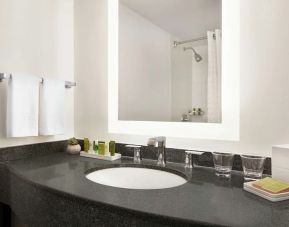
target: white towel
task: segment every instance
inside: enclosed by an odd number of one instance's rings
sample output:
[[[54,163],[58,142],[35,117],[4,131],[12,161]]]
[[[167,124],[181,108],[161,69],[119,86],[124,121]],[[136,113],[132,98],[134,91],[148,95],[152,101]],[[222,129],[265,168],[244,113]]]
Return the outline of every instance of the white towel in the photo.
[[[44,79],[44,83],[40,85],[40,99],[39,122],[39,135],[57,135],[64,134],[64,110],[65,102],[64,97],[65,99],[65,82],[51,79]]]
[[[9,80],[7,90],[7,102],[6,125],[7,137],[17,137],[38,136],[38,123],[39,95],[39,86],[40,78],[35,76],[22,74],[13,74],[11,79]]]

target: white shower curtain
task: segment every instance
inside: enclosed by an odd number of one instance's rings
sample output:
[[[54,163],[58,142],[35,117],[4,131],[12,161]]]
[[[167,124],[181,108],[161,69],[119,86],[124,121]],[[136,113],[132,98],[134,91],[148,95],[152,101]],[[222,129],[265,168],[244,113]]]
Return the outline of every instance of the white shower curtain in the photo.
[[[221,40],[221,30],[215,30],[215,32],[209,31],[207,32],[208,40],[208,100],[207,98],[208,103],[207,108],[208,108],[207,112],[208,122],[211,123],[221,123],[221,61],[222,55],[221,51],[222,47]]]

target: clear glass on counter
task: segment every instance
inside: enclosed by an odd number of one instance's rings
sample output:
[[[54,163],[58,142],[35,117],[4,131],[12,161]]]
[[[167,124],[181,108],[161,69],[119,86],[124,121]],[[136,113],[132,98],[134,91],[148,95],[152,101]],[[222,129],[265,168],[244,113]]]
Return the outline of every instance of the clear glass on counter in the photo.
[[[216,174],[218,176],[229,178],[230,178],[231,174],[232,167],[234,154],[229,153],[213,152],[213,158]]]

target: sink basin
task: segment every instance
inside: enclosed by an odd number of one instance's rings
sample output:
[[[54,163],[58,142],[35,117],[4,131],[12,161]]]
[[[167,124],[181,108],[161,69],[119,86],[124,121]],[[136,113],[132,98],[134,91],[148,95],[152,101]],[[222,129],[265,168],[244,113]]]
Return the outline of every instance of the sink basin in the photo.
[[[101,169],[93,172],[86,175],[86,178],[96,183],[104,185],[109,186],[120,188],[133,189],[162,189],[176,187],[184,184],[188,181],[185,178],[173,173],[157,169],[146,168],[134,167],[116,167],[112,168]]]

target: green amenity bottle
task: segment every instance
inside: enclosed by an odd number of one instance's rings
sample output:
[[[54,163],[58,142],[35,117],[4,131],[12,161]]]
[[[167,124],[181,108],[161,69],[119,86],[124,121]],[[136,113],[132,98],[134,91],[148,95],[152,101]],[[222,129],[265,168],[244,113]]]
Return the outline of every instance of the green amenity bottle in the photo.
[[[84,138],[84,151],[87,152],[89,151],[90,143],[88,138]]]
[[[99,141],[98,144],[98,154],[101,155],[105,155],[105,142],[101,141]]]
[[[115,141],[110,141],[109,144],[109,151],[111,156],[114,156],[115,154],[115,148],[116,146]]]

